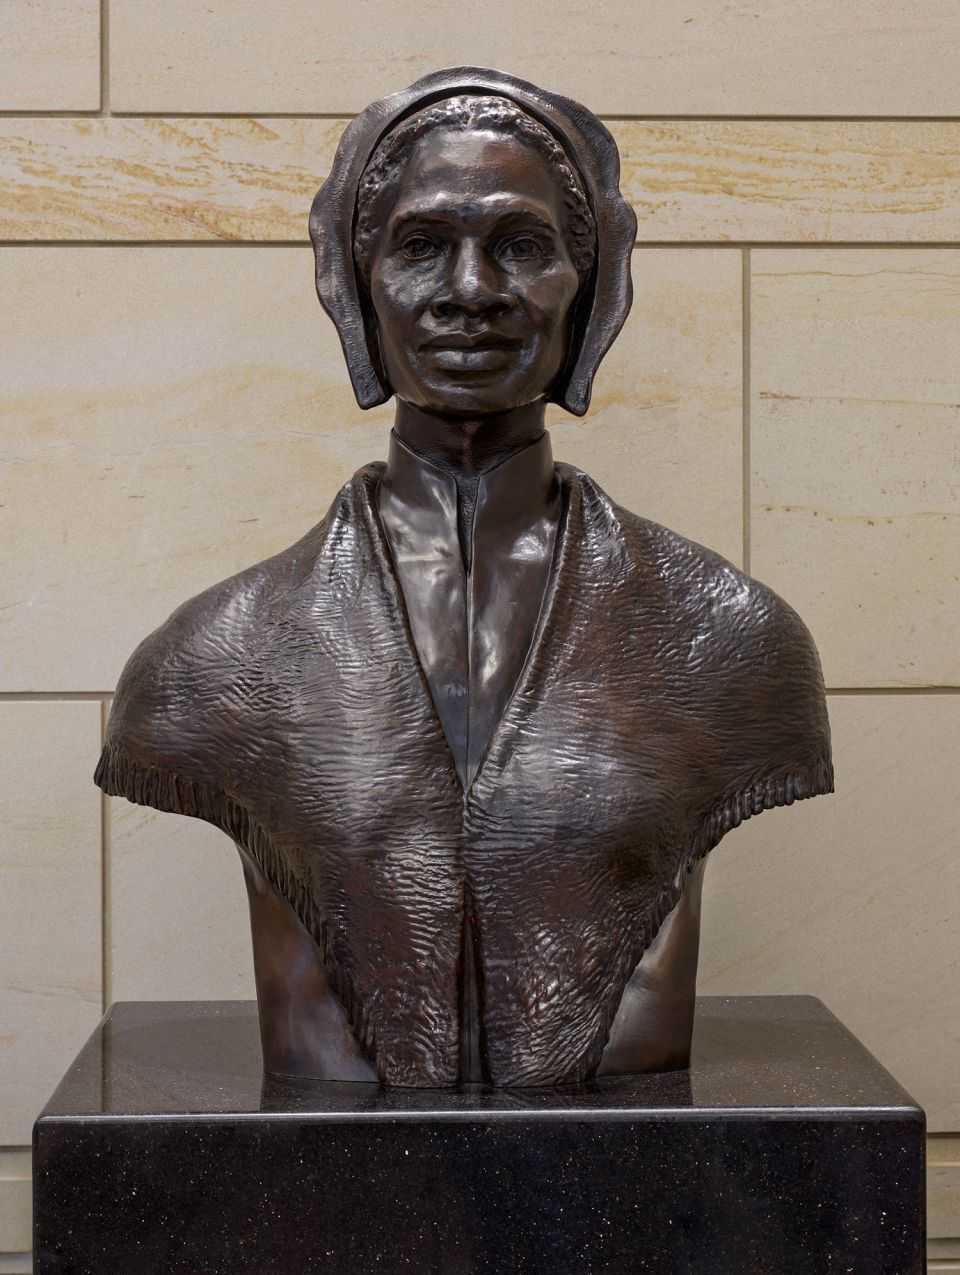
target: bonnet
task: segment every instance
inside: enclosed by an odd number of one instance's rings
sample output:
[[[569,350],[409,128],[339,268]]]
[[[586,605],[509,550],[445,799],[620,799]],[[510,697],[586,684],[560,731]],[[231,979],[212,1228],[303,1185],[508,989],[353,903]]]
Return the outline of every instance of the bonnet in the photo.
[[[619,156],[614,139],[598,118],[581,104],[499,71],[467,66],[434,72],[402,91],[374,102],[350,123],[342,136],[328,177],[314,198],[308,223],[315,254],[317,295],[337,328],[357,401],[363,409],[381,404],[393,394],[379,360],[372,315],[358,282],[353,253],[353,235],[358,187],[367,162],[384,136],[406,118],[442,99],[462,95],[500,96],[514,102],[557,139],[580,176],[597,225],[597,250],[595,264],[576,312],[569,356],[551,391],[551,400],[578,417],[587,413],[596,369],[624,323],[632,301],[630,259],[636,233],[636,216],[619,191]]]

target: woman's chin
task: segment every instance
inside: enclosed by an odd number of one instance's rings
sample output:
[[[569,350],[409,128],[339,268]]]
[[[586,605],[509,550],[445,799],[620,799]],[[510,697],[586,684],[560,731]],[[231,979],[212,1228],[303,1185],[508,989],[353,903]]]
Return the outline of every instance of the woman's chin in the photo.
[[[505,384],[502,374],[491,372],[447,381],[442,385],[432,385],[416,400],[416,405],[432,413],[456,415],[489,415],[502,414],[527,404],[540,395],[517,391]]]

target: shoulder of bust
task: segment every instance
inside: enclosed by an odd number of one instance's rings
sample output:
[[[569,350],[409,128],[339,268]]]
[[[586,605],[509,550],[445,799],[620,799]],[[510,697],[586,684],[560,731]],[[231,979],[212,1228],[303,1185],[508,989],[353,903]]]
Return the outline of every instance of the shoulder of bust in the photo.
[[[243,705],[251,674],[276,615],[281,614],[292,591],[314,571],[332,522],[349,506],[348,483],[324,518],[290,547],[213,585],[181,604],[160,626],[141,641],[127,661],[116,688],[96,780],[105,791],[136,800],[122,774],[147,771],[189,775],[202,781],[219,782],[222,743],[231,731],[241,732],[245,719]]]
[[[748,574],[717,551],[652,520],[628,510],[610,498],[590,476],[578,471],[587,507],[592,506],[592,518],[602,520],[622,544],[641,589],[655,588],[665,619],[693,624],[707,633],[723,634],[746,655],[748,646],[769,651],[771,642],[783,646],[795,646],[812,654],[819,672],[819,662],[812,636],[798,613],[768,585]]]
[[[822,668],[816,645],[804,621],[781,596],[715,551],[616,504],[585,474],[581,483],[585,535],[595,539],[590,557],[602,561],[598,547],[609,541],[629,595],[631,621],[647,635],[646,649],[653,650],[661,688],[672,710],[702,722],[702,764],[709,771],[712,800],[694,854],[704,854],[728,830],[755,812],[834,790],[830,729]]]
[[[264,622],[268,621],[275,606],[282,607],[288,596],[316,570],[329,535],[342,538],[344,528],[356,520],[363,502],[369,503],[371,485],[376,481],[383,464],[373,463],[360,469],[338,492],[322,520],[289,547],[218,582],[184,602],[134,650],[121,675],[114,701],[114,715],[122,716],[130,700],[158,701],[157,706],[170,707],[185,693],[192,693],[197,679],[219,681],[219,675],[247,662],[261,640]]]
[[[179,605],[170,617],[140,643],[129,659],[120,678],[115,703],[122,704],[125,695],[141,685],[146,689],[166,678],[206,675],[234,664],[246,654],[249,640],[255,640],[258,623],[273,597],[292,584],[301,568],[310,568],[326,524],[320,523],[292,546],[213,585]]]
[[[284,640],[291,608],[302,591],[323,587],[316,573],[325,571],[325,545],[351,542],[357,522],[368,516],[382,464],[374,463],[360,469],[338,492],[324,518],[290,547],[219,582],[179,606],[167,620],[141,642],[126,663],[118,683],[94,781],[107,793],[162,810],[199,816],[235,835],[245,816],[234,798],[260,766],[265,735],[275,724],[279,692],[269,647]]]

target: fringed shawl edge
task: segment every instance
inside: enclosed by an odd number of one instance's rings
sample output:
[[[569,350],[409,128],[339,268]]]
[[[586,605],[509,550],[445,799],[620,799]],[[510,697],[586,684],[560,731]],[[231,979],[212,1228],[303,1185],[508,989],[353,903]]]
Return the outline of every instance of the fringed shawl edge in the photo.
[[[120,743],[107,743],[101,755],[93,780],[105,793],[162,811],[200,818],[219,828],[249,853],[272,886],[292,908],[318,946],[333,990],[340,1000],[362,1050],[375,1062],[376,1042],[362,1000],[352,982],[331,957],[328,928],[319,915],[305,885],[293,873],[264,828],[241,803],[216,786],[186,778],[169,770],[137,762]],[[728,832],[763,811],[834,792],[834,773],[830,757],[822,756],[808,763],[762,778],[716,802],[702,822],[681,858],[681,865],[673,881],[661,891],[642,928],[631,956],[631,973],[682,896],[686,878]],[[564,1080],[582,1081],[592,1076],[599,1065],[624,988],[618,983],[593,1044],[580,1058],[575,1073]]]
[[[198,818],[216,826],[249,853],[273,889],[289,904],[318,947],[332,989],[340,1001],[360,1047],[371,1060],[376,1062],[376,1039],[364,1001],[349,976],[332,957],[329,926],[318,911],[305,884],[297,876],[275,846],[267,830],[243,804],[217,786],[187,778],[171,770],[138,762],[120,743],[108,742],[103,749],[93,779],[106,795],[122,797],[135,804],[151,807],[159,811]]]

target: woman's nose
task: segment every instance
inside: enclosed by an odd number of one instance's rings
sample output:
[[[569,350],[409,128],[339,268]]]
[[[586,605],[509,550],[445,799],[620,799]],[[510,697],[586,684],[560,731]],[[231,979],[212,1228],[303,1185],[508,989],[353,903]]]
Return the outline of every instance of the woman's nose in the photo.
[[[504,290],[503,280],[495,262],[478,244],[467,242],[458,246],[450,257],[448,271],[440,288],[431,302],[431,310],[435,317],[442,318],[458,314],[476,317],[502,312],[510,308],[512,301],[510,294]]]

